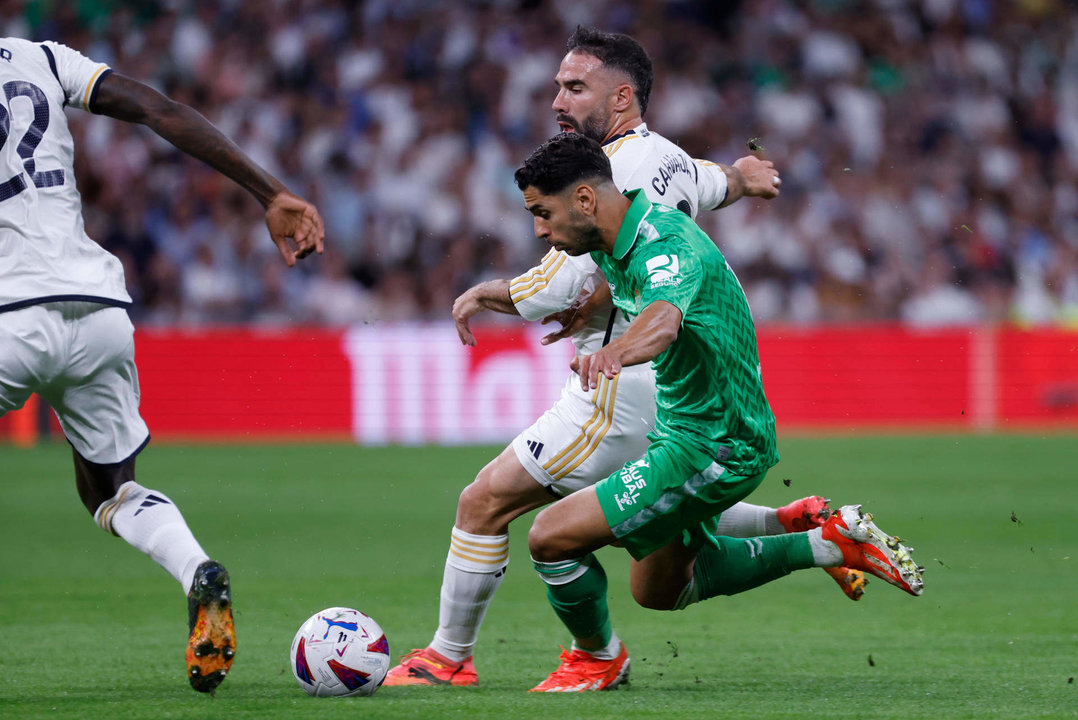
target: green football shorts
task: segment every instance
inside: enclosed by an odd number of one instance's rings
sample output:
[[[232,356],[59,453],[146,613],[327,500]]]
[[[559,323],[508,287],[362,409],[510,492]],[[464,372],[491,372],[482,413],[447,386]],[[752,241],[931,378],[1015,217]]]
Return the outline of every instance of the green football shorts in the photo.
[[[735,475],[700,451],[670,438],[657,438],[649,447],[642,459],[629,463],[595,485],[596,494],[612,532],[635,559],[639,560],[680,537],[689,548],[709,542],[716,529],[718,515],[743,499],[759,486],[767,471],[751,476]]]

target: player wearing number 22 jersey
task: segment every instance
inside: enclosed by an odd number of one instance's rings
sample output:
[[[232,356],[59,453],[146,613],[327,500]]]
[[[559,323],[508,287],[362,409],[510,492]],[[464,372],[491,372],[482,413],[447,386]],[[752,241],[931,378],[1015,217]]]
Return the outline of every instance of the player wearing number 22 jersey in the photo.
[[[0,47],[0,75],[4,96],[0,104],[0,239],[0,312],[51,301],[86,300],[107,305],[126,306],[130,304],[120,261],[87,236],[83,224],[80,197],[73,172],[74,144],[64,112],[66,106],[88,111],[99,83],[110,69],[65,46],[50,41],[39,44],[8,38]]]
[[[121,262],[86,235],[73,169],[74,143],[64,111],[69,106],[145,125],[181,150],[211,165],[249,191],[265,206],[267,227],[287,264],[322,248],[322,222],[315,207],[288,191],[192,109],[61,44],[0,38],[0,383],[0,416],[22,407],[35,392],[52,407],[73,450],[76,481],[81,501],[101,528],[119,536],[154,559],[179,582],[187,595],[189,635],[186,656],[188,680],[196,691],[212,693],[228,674],[235,652],[229,575],[222,565],[208,558],[169,497],[135,482],[135,458],[149,441],[149,430],[139,412],[140,391],[134,357],[134,329],[124,309],[130,305]]]

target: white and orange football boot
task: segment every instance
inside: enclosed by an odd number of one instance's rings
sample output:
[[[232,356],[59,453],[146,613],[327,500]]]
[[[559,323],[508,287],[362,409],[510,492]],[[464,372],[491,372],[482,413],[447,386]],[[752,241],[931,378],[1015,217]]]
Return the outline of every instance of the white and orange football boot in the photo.
[[[622,684],[627,684],[630,666],[630,660],[623,642],[617,657],[611,660],[600,659],[580,650],[568,651],[562,648],[559,667],[542,682],[530,690],[530,692],[583,692],[613,689]]]
[[[778,519],[788,533],[797,532],[804,532],[815,527],[821,527],[834,512],[828,505],[829,500],[820,496],[810,496],[796,501],[785,506],[777,508]],[[863,597],[868,580],[862,571],[846,567],[824,567],[823,570],[832,577],[846,595],[852,600],[856,601]]]
[[[899,538],[887,535],[872,522],[872,515],[861,511],[861,505],[847,505],[835,512],[822,527],[822,538],[836,544],[843,556],[843,566],[864,571],[881,578],[915,596],[919,596],[923,590],[923,568],[915,563],[911,555],[912,548],[903,545]]]
[[[382,686],[435,685],[471,686],[479,684],[472,657],[467,658],[461,662],[455,662],[428,647],[414,650],[402,657],[398,665],[390,669]]]

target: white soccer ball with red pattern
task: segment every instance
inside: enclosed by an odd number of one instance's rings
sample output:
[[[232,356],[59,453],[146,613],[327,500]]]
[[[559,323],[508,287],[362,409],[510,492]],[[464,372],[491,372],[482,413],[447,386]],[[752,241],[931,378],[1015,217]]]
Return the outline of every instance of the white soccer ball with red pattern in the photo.
[[[383,682],[390,666],[389,646],[384,631],[372,618],[354,608],[332,607],[311,616],[300,628],[293,641],[290,656],[293,673],[301,687],[310,695],[320,697],[371,696]]]

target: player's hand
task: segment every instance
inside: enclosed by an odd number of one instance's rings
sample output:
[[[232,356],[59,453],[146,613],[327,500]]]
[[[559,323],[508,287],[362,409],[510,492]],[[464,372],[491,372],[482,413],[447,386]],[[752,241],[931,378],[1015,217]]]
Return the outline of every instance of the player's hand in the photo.
[[[606,346],[595,354],[575,356],[570,363],[570,369],[580,375],[582,389],[586,391],[597,389],[599,374],[604,374],[608,379],[612,379],[622,370],[622,364],[617,354],[609,350],[610,346]]]
[[[265,222],[273,241],[287,265],[292,268],[298,259],[305,258],[313,252],[323,254],[324,222],[315,206],[302,198],[287,191],[281,191],[272,199],[265,212]]]
[[[780,194],[781,180],[778,172],[771,161],[761,159],[752,155],[737,159],[732,166],[740,171],[744,180],[744,195],[769,199],[776,198]]]
[[[452,314],[458,335],[463,345],[475,347],[477,342],[470,328],[469,319],[483,309],[475,296],[474,287],[461,295],[453,303]]]
[[[541,325],[556,322],[562,325],[560,329],[545,335],[541,340],[541,345],[548,345],[571,336],[584,327],[591,315],[585,303],[586,295],[582,295],[569,308],[545,317],[541,320]]]
[[[540,341],[542,345],[549,345],[560,340],[570,337],[583,327],[587,319],[579,313],[571,310],[567,310],[547,316],[541,320],[541,324],[547,324],[553,322],[557,322],[561,324],[561,328],[542,337]]]
[[[608,284],[604,281],[595,290],[582,289],[570,307],[562,311],[549,315],[541,320],[542,324],[557,322],[561,324],[562,328],[543,337],[541,341],[542,345],[548,345],[565,338],[572,336],[582,329],[600,308],[608,308],[610,304],[610,294]]]

